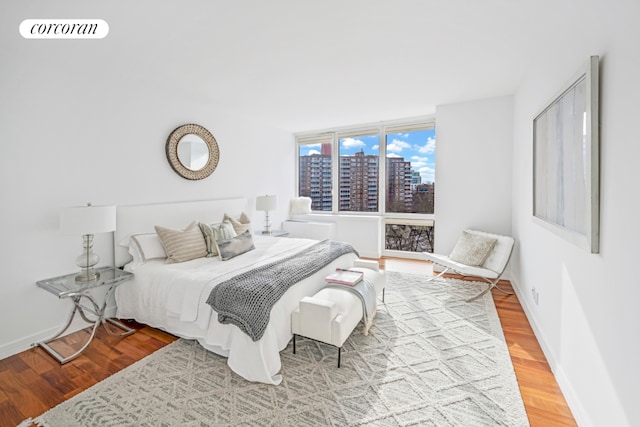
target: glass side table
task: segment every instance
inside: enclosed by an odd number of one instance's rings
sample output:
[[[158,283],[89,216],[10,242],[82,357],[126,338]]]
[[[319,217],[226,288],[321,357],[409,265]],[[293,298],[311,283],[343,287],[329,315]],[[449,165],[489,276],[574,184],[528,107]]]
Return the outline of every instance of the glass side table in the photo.
[[[95,270],[99,273],[99,278],[94,281],[82,283],[75,280],[76,273],[38,281],[36,285],[61,298],[71,298],[74,304],[68,320],[61,330],[51,337],[43,341],[35,343],[56,359],[62,364],[66,363],[80,355],[88,346],[92,340],[99,325],[104,324],[108,333],[125,337],[136,331],[116,320],[105,316],[105,310],[108,299],[118,285],[132,278],[134,274],[112,267],[104,267]],[[79,350],[68,356],[64,356],[48,345],[62,336],[72,323],[76,313],[79,313],[83,320],[93,325],[90,335]],[[93,288],[107,287],[103,304],[100,306],[90,292]],[[105,326],[107,322],[124,331],[120,333],[114,333]],[[89,307],[81,303],[83,298],[91,304]],[[94,315],[94,319],[88,317],[87,313]]]
[[[255,232],[256,235],[264,236],[279,237],[287,237],[289,234],[289,232],[284,230],[271,230],[269,234],[263,234],[263,232],[259,231]]]

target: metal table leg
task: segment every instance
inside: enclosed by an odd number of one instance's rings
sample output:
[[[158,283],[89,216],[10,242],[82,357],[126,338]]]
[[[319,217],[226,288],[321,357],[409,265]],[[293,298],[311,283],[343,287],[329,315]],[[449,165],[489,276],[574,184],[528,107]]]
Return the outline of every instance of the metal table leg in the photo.
[[[74,305],[67,322],[62,329],[49,339],[36,343],[38,345],[62,364],[64,364],[78,357],[89,345],[93,339],[99,325],[104,324],[106,331],[110,334],[125,337],[135,332],[135,330],[114,319],[105,317],[104,314],[109,296],[114,288],[112,286],[107,292],[103,305],[100,308],[92,296],[84,293],[73,296],[73,301]],[[83,320],[93,325],[89,337],[79,350],[72,354],[66,357],[62,355],[50,346],[48,344],[60,338],[69,327],[77,313],[79,313]],[[105,326],[107,322],[122,330],[122,333],[113,333],[110,329]],[[86,307],[81,304],[81,298],[87,299],[91,302],[92,308]],[[88,318],[85,310],[96,316],[95,320]]]

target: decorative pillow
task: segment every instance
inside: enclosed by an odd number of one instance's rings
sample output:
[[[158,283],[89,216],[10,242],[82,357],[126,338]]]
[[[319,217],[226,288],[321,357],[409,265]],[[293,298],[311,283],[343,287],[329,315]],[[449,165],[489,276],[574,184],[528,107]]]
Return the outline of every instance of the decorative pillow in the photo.
[[[239,218],[239,219],[232,218],[225,213],[222,221],[230,221],[237,235],[241,234],[248,230],[252,233],[252,228],[250,218],[243,212]]]
[[[470,233],[464,229],[453,250],[449,256],[449,258],[460,263],[471,266],[482,266],[493,249],[497,241],[497,239]]]
[[[138,248],[135,244],[129,244],[131,245],[126,245],[128,248],[128,252],[132,257],[131,265],[132,264],[140,264],[144,262],[141,254]]]
[[[312,199],[309,197],[299,197],[295,198],[292,198],[290,202],[290,216],[298,215],[307,214],[311,213],[311,209]]]
[[[119,246],[123,247],[128,248],[128,252],[132,258],[131,264],[140,264],[144,262],[143,257],[138,246],[132,242],[132,235],[128,235],[119,242]]]
[[[154,233],[148,233],[144,234],[140,234],[132,235],[130,239],[130,254],[132,252],[131,247],[134,247],[139,255],[140,259],[139,261],[144,262],[155,259],[166,259],[167,255],[165,251],[159,236]]]
[[[228,260],[234,257],[255,249],[252,238],[252,233],[248,230],[241,234],[231,238],[232,239],[224,239],[216,240],[219,255],[221,260],[224,261]]]
[[[204,237],[200,230],[196,221],[195,221],[182,231],[156,226],[155,229],[161,241],[167,256],[167,263],[177,263],[207,256],[207,249]]]
[[[207,252],[207,257],[218,256],[216,241],[218,239],[226,240],[234,237],[237,235],[230,221],[224,221],[221,223],[211,224],[199,223],[200,230],[205,240]]]

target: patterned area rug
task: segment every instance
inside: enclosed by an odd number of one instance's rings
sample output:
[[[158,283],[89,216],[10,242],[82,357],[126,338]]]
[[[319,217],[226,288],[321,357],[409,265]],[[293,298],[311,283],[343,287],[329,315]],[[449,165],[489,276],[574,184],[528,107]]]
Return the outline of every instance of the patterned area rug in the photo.
[[[201,348],[196,342],[180,339],[43,414],[33,421],[46,426],[324,426],[385,426],[408,425],[433,426],[529,426],[496,310],[490,293],[470,304],[463,301],[476,293],[482,284],[449,279],[426,282],[424,276],[389,272],[385,303],[379,304],[377,315],[368,336],[364,336],[359,325],[343,348],[341,368],[337,368],[337,348],[310,340],[298,339],[296,355],[292,354],[291,344],[281,352],[283,381],[279,386],[248,382],[233,373],[226,365],[226,360]]]

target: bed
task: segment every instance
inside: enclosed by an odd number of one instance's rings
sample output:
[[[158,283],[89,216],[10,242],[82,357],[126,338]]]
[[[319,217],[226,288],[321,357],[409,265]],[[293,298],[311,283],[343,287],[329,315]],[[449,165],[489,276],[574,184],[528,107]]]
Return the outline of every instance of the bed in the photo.
[[[277,300],[270,312],[266,328],[259,339],[252,338],[234,324],[220,323],[218,313],[206,302],[213,288],[246,272],[258,269],[291,257],[318,244],[316,240],[252,235],[255,249],[225,261],[212,257],[203,257],[183,262],[169,264],[152,256],[132,259],[132,236],[155,233],[155,225],[181,230],[194,221],[206,223],[220,222],[225,214],[238,219],[247,209],[247,201],[243,198],[134,206],[118,206],[117,211],[117,230],[115,234],[114,257],[117,265],[134,274],[134,278],[116,289],[117,318],[131,319],[166,331],[180,337],[197,340],[204,348],[227,358],[227,364],[235,372],[247,380],[277,385],[283,380],[279,373],[281,365],[279,352],[291,341],[291,314],[303,297],[313,295],[324,286],[323,278],[337,268],[348,268],[358,256],[353,252],[341,255],[311,275],[295,283]]]

